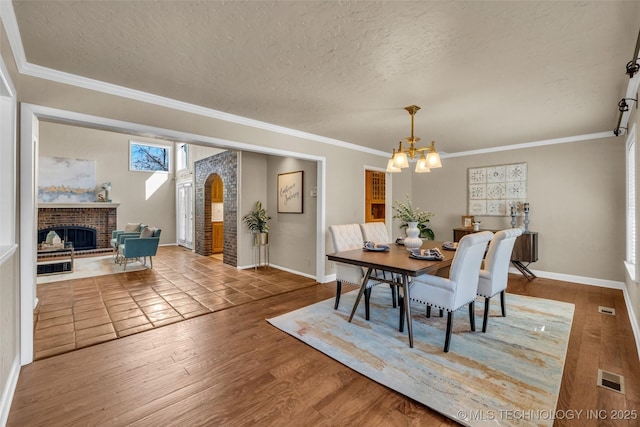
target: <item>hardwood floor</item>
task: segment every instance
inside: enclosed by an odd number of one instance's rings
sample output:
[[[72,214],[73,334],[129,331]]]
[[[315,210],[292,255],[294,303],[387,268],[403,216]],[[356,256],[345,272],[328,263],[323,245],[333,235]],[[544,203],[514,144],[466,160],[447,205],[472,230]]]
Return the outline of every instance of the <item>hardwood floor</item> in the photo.
[[[312,286],[263,299],[35,362],[22,368],[8,421],[8,426],[57,425],[131,425],[142,426],[195,425],[236,426],[240,425],[413,426],[448,426],[456,423],[366,378],[268,324],[265,319],[335,296],[334,283]],[[570,302],[576,306],[558,403],[556,426],[636,426],[639,420],[612,420],[615,415],[625,416],[639,408],[640,363],[621,291],[538,278],[530,283],[520,276],[511,275],[508,292]],[[627,390],[625,396],[596,386],[597,368],[606,369],[625,376]],[[616,308],[616,317],[597,313],[599,305]]]
[[[204,257],[178,246],[160,247],[154,262],[154,268],[123,273],[37,284],[39,303],[34,313],[34,348],[36,360],[129,335],[285,292],[316,284],[316,281],[273,268],[265,268],[240,270],[222,263],[221,257]]]

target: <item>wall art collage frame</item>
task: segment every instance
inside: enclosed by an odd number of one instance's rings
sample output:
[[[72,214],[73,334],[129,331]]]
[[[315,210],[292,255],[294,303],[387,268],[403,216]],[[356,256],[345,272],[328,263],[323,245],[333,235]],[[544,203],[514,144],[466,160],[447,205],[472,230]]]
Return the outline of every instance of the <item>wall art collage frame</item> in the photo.
[[[510,216],[511,206],[516,206],[518,212],[522,212],[527,196],[527,163],[514,163],[510,164],[468,168],[468,215],[477,216]]]

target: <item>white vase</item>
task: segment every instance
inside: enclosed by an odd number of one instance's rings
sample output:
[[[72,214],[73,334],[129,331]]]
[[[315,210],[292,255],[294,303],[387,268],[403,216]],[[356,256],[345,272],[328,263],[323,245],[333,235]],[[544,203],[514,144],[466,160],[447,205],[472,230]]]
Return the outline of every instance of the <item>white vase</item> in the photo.
[[[423,242],[421,238],[419,237],[420,231],[417,226],[419,222],[409,222],[406,231],[407,236],[404,240],[404,245],[408,250],[417,249],[421,247]]]

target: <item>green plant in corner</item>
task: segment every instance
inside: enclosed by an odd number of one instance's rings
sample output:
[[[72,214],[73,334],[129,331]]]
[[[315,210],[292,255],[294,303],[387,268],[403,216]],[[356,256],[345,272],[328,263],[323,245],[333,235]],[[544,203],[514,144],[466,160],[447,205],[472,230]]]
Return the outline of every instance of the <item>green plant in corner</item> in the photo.
[[[435,240],[435,235],[432,229],[429,228],[429,219],[435,215],[432,211],[423,211],[419,208],[414,209],[408,194],[406,194],[407,203],[405,203],[398,201],[394,201],[392,207],[395,212],[393,218],[398,219],[405,222],[399,227],[406,228],[409,222],[418,222],[417,226],[420,231],[419,237],[431,240]]]
[[[243,216],[242,219],[250,231],[254,233],[268,233],[269,229],[268,220],[272,219],[271,218],[263,207],[260,201],[257,201],[253,210],[249,213]]]

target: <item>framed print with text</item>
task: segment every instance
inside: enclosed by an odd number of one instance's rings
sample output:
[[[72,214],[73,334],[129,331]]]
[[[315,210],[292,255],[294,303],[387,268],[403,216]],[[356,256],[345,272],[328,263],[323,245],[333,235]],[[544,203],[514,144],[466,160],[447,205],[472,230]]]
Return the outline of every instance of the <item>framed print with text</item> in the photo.
[[[277,207],[278,213],[303,213],[303,171],[296,171],[293,172],[278,174],[277,183]]]

